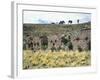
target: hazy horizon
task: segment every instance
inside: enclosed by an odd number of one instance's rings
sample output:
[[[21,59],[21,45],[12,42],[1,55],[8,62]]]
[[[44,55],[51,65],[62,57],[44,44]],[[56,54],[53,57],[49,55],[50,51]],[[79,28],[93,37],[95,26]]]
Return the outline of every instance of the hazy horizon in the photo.
[[[24,11],[24,18],[23,16],[24,20],[23,18],[24,22],[23,20],[24,23],[39,24],[45,24],[56,23],[57,24],[61,21],[65,21],[65,24],[68,24],[68,21],[71,20],[73,21],[73,24],[77,24],[77,20],[79,19],[79,23],[84,23],[92,21],[91,20],[91,14],[87,13],[71,13],[67,12],[69,13],[65,12],[67,13],[52,12],[44,12],[40,11],[42,12],[38,11]]]

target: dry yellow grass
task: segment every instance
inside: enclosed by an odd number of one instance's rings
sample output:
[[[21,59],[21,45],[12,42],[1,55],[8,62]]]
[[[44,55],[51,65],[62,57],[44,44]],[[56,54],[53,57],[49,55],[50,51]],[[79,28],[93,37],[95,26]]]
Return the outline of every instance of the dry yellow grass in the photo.
[[[90,65],[91,61],[90,51],[85,52],[87,51],[80,52],[76,51],[69,51],[65,52],[67,51],[52,52],[50,50],[46,51],[41,51],[41,50],[34,53],[30,50],[24,50],[24,53],[23,58],[24,56],[23,61],[23,69],[30,69],[41,68],[45,68],[60,67],[73,67],[82,66],[86,66]]]

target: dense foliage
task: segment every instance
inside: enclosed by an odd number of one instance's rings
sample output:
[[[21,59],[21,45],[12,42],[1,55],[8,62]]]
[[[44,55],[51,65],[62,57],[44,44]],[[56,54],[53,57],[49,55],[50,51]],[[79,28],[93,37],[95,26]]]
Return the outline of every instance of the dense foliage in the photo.
[[[40,51],[42,50],[35,52],[35,53],[30,50],[26,50],[24,51],[24,55],[23,59],[24,57],[23,62],[23,69],[33,69],[42,68],[46,68],[61,67],[74,67],[87,66],[91,64],[91,60],[90,57],[91,59],[90,55],[90,51],[86,52],[86,51],[81,52],[75,51],[66,51],[68,52],[62,51],[58,52],[44,51]]]

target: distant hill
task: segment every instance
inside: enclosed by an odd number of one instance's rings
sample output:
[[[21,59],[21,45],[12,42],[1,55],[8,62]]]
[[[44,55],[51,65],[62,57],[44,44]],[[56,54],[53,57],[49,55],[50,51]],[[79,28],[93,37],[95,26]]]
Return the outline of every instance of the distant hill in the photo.
[[[23,34],[24,36],[29,35],[37,36],[44,35],[44,34],[48,36],[48,35],[59,34],[69,34],[67,33],[73,34],[77,32],[77,33],[81,30],[87,29],[91,29],[91,22],[87,22],[89,23],[74,24],[23,24]]]

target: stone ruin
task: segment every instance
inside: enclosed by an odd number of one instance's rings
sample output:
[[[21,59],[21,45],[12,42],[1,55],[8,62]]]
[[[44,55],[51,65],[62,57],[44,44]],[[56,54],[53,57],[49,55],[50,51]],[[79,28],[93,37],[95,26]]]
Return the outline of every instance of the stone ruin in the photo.
[[[70,34],[59,34],[51,35],[45,36],[47,35],[37,36],[33,36],[35,37],[28,35],[23,41],[23,49],[25,50],[29,50],[29,49],[34,51],[34,52],[38,50],[51,50],[53,53],[53,51],[66,50],[64,51],[71,50],[77,50],[81,51],[86,50],[90,50],[91,48],[91,30],[89,29],[83,29],[79,31],[78,30],[78,35],[75,36],[75,32],[74,31]]]

